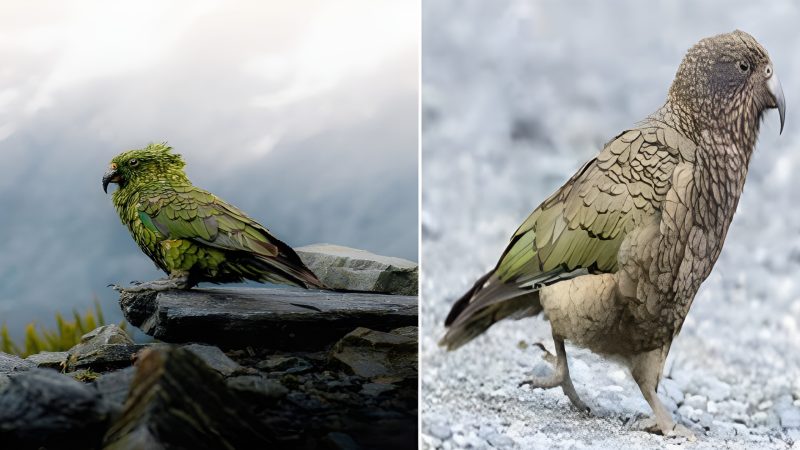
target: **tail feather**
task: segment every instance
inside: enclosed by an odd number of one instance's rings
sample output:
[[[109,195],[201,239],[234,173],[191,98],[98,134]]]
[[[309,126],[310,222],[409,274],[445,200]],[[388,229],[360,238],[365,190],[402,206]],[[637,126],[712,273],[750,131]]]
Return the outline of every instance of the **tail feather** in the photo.
[[[539,314],[542,309],[539,299],[538,290],[527,288],[521,288],[514,284],[501,282],[492,270],[477,280],[472,288],[463,295],[454,305],[445,322],[448,330],[438,344],[450,350],[454,350],[480,335],[495,323],[506,318],[517,318],[527,317]]]
[[[293,261],[282,258],[268,258],[257,256],[255,259],[263,265],[265,269],[261,275],[265,281],[276,282],[293,285],[304,288],[328,289],[320,279],[306,266],[297,257],[297,261]]]

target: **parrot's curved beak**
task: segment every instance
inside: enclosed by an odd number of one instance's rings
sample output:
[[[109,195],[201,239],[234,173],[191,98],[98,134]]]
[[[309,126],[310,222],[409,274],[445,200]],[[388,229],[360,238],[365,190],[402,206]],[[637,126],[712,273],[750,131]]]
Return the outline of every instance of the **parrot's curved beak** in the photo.
[[[780,131],[781,135],[784,127],[785,117],[785,102],[784,95],[780,81],[777,75],[774,72],[767,82],[767,88],[774,98],[776,107],[778,109],[781,127]]]
[[[102,180],[103,189],[106,194],[107,192],[107,188],[110,183],[119,183],[120,179],[121,179],[116,168],[113,164],[104,174]]]

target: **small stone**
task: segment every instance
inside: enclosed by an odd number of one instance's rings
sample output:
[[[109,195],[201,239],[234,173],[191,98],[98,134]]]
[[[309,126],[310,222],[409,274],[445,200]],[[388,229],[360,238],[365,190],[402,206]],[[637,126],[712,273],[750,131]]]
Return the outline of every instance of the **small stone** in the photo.
[[[366,328],[357,328],[337,342],[331,353],[332,358],[347,366],[354,374],[366,378],[388,377],[411,378],[417,378],[417,340],[405,336],[371,330]]]
[[[382,383],[366,383],[362,386],[361,393],[370,396],[377,396],[385,392],[389,392],[397,388],[394,385]]]
[[[784,428],[800,428],[800,408],[793,406],[780,408],[777,412],[780,419],[781,425]]]
[[[712,426],[714,419],[712,415],[706,412],[702,412],[698,421],[698,424],[705,428],[709,428]]]
[[[763,411],[759,411],[752,415],[752,419],[753,423],[758,425],[762,424],[766,424],[768,420],[768,414]]]
[[[428,430],[428,434],[442,441],[448,440],[452,435],[451,428],[446,425],[438,423],[434,423],[429,426]]]
[[[734,424],[727,422],[717,421],[713,421],[712,424],[711,433],[724,439],[729,439],[734,438],[737,434]]]
[[[134,342],[126,332],[116,325],[111,324],[99,327],[87,333],[81,337],[81,344],[92,342],[98,345],[105,344],[133,344]]]
[[[40,353],[29,355],[25,360],[32,362],[36,367],[45,368],[49,368],[61,370],[67,362],[69,352],[41,352]]]
[[[0,352],[0,373],[7,373],[24,370],[34,367],[34,364],[30,361],[21,358],[15,355],[8,354]]]
[[[515,443],[514,440],[502,434],[494,432],[482,437],[488,441],[490,445],[496,448],[508,448],[513,447]]]
[[[80,342],[69,350],[65,368],[70,371],[86,368],[102,371],[132,365],[131,356],[140,349],[132,340],[124,330],[120,329],[117,325],[112,324],[99,327],[82,336]]]
[[[736,435],[745,437],[750,435],[750,431],[747,427],[746,425],[739,423],[733,423],[733,426],[736,431]]]
[[[466,436],[464,434],[458,433],[452,436],[453,441],[458,447],[462,448],[466,448],[468,444],[468,440]]]
[[[233,377],[226,380],[228,388],[246,396],[257,396],[266,401],[273,401],[284,397],[289,392],[287,388],[282,385],[279,381],[265,378],[261,376],[253,375],[246,375]]]
[[[616,368],[608,372],[608,374],[609,378],[610,378],[617,383],[622,383],[627,377],[624,371]]]
[[[718,402],[727,399],[731,393],[731,388],[729,384],[723,382],[715,377],[710,377],[704,380],[704,386],[701,387],[701,392],[706,395],[707,398]]]
[[[703,411],[694,408],[688,405],[683,405],[678,408],[678,414],[681,416],[694,422],[698,422],[703,414]]]
[[[312,369],[312,365],[307,360],[292,356],[273,355],[264,359],[255,366],[260,370],[267,372],[294,373],[303,373]]]
[[[687,405],[695,409],[701,410],[705,410],[707,405],[707,400],[705,396],[699,395],[687,395],[684,399],[683,404]]]
[[[85,347],[78,349],[74,352],[71,350],[68,357],[66,371],[74,371],[84,369],[89,369],[96,372],[103,372],[120,368],[128,367],[132,364],[135,354],[147,346],[132,344],[99,344]]]
[[[210,367],[225,377],[231,376],[233,373],[243,370],[241,366],[229,357],[217,347],[208,345],[198,344],[189,344],[182,347],[191,352],[198,357]]]

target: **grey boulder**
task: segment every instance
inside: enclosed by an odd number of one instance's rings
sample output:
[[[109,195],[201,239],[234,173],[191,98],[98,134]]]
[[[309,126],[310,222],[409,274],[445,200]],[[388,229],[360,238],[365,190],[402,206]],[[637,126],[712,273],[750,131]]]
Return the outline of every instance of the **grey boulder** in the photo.
[[[417,295],[418,277],[418,264],[401,258],[377,255],[367,251],[331,244],[314,244],[295,249],[301,259],[328,287],[335,289],[405,295]]]

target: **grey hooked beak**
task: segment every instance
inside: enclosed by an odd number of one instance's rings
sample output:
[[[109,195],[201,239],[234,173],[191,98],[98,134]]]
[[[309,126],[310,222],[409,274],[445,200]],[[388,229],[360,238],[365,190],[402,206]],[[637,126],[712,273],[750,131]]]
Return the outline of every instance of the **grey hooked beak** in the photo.
[[[112,166],[104,173],[102,180],[103,189],[106,194],[107,192],[107,188],[110,183],[119,183],[120,179],[119,175],[118,175],[116,167]]]
[[[782,86],[777,76],[774,72],[767,82],[767,87],[769,91],[773,96],[775,100],[779,114],[781,127],[780,131],[781,135],[784,126],[785,118],[785,101]]]

